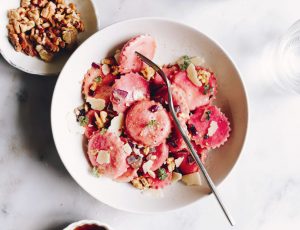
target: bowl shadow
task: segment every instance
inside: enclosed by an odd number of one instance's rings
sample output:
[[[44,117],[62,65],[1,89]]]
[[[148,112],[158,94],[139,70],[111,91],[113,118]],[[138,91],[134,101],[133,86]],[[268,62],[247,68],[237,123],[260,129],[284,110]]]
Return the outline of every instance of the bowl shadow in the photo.
[[[16,94],[18,105],[17,120],[20,132],[20,136],[22,136],[22,148],[26,149],[26,153],[40,162],[40,163],[53,168],[61,174],[68,175],[57,153],[52,134],[50,118],[50,111],[52,95],[57,78],[55,77],[49,77],[37,76],[24,73],[21,76],[19,89]]]

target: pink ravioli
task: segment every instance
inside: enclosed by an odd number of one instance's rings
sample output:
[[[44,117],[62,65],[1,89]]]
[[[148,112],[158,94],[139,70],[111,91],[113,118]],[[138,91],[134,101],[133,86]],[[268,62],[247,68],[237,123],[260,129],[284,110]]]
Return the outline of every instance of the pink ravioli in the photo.
[[[164,65],[162,69],[166,76],[170,79],[170,77],[179,71],[179,69],[178,65],[166,65],[165,67]],[[158,73],[156,73],[153,80],[153,83],[157,85],[164,85],[165,83],[162,78]]]
[[[190,132],[192,136],[192,140],[194,140],[197,144],[209,149],[212,148],[212,149],[216,148],[220,146],[226,142],[229,136],[230,129],[229,122],[227,118],[220,110],[220,109],[215,106],[207,106],[205,107],[201,107],[197,109],[188,122],[188,127]],[[214,129],[213,134],[209,135],[209,129]],[[213,123],[217,124],[213,128]]]
[[[111,100],[113,107],[113,109],[117,112],[123,112],[136,101],[144,99],[149,99],[150,97],[150,91],[148,82],[141,76],[139,74],[135,73],[129,73],[124,75],[119,79],[115,80],[115,82],[112,88]]]
[[[168,114],[161,104],[153,101],[144,100],[138,102],[131,107],[128,112],[126,118],[125,122],[126,126],[126,130],[129,136],[134,140],[140,144],[147,146],[157,146],[161,144],[168,136],[170,132],[171,128],[171,123]]]
[[[115,134],[108,132],[104,134],[97,133],[93,135],[88,144],[88,154],[90,161],[92,165],[98,168],[99,173],[111,178],[117,178],[123,174],[127,171],[128,165],[126,159],[128,155],[123,150],[124,143]],[[110,157],[110,162],[108,163],[99,164],[97,161],[97,158],[100,150],[103,150],[109,153]]]
[[[190,111],[188,106],[187,103],[185,94],[183,90],[175,85],[171,86],[173,102],[177,116],[183,128],[187,131],[186,125],[186,121],[189,119],[189,115]],[[178,151],[186,147],[186,144],[185,144],[183,139],[180,134],[179,130],[177,129],[172,117],[170,113],[169,115],[172,122],[172,130],[171,134],[168,139],[167,142],[171,151]],[[167,89],[164,87],[158,91],[155,97],[156,100],[160,101],[164,104],[166,104],[168,100],[168,98]]]
[[[154,38],[149,35],[139,35],[129,40],[123,47],[120,53],[119,60],[120,68],[120,72],[123,73],[127,73],[132,71],[135,72],[142,70],[144,64],[143,63],[140,58],[138,58],[135,52],[136,51],[142,54],[148,58],[152,60],[154,58],[156,47],[156,43],[154,39]]]
[[[137,169],[131,168],[133,167],[128,167],[127,171],[120,176],[115,179],[115,181],[120,182],[129,182],[135,178],[138,177],[137,173]]]
[[[186,100],[191,111],[198,107],[203,106],[209,104],[211,99],[214,98],[215,89],[216,85],[216,80],[213,74],[209,80],[208,88],[206,89],[204,88],[204,84],[200,87],[197,86],[192,83],[189,79],[186,71],[181,71],[172,76],[172,81],[173,83],[184,91],[186,96]]]
[[[171,88],[173,102],[175,110],[177,114],[177,116],[183,125],[185,124],[185,123],[189,118],[190,109],[189,109],[187,101],[185,92],[179,87],[175,85],[172,85]],[[166,87],[163,87],[155,94],[154,99],[164,105],[168,108],[168,92]]]
[[[82,94],[83,94],[85,98],[90,97],[100,98],[105,100],[108,104],[112,90],[111,84],[112,85],[115,79],[115,76],[111,74],[104,75],[101,70],[101,65],[100,65],[93,63],[92,67],[88,70],[84,77],[83,83],[82,86]],[[93,84],[96,84],[96,87],[95,91],[91,91],[90,88]]]

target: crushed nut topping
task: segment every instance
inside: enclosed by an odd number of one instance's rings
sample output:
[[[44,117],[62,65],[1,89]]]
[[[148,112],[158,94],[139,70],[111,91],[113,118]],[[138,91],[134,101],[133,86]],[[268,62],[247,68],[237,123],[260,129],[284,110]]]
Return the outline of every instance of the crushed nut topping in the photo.
[[[103,111],[101,111],[100,113],[100,117],[97,113],[97,112],[94,113],[96,121],[95,122],[97,126],[99,129],[104,127],[105,122],[106,124],[107,118],[107,112]]]
[[[169,172],[171,172],[175,170],[175,165],[176,167],[175,162],[175,161],[173,157],[169,157],[169,159],[168,157],[166,161],[167,163],[167,167]]]
[[[150,183],[149,182],[146,178],[141,176],[141,177],[136,178],[131,181],[132,185],[136,188],[140,189],[141,190],[146,189],[150,187]]]
[[[45,61],[51,61],[56,55],[65,50],[70,50],[76,45],[78,33],[83,32],[84,30],[84,25],[74,4],[70,3],[68,6],[64,0],[21,0],[20,8],[9,10],[7,15],[10,23],[7,25],[8,35],[9,39],[16,51],[25,53],[30,56],[38,56]]]
[[[146,80],[148,81],[152,78],[154,77],[155,73],[155,71],[152,67],[146,66],[141,72]]]

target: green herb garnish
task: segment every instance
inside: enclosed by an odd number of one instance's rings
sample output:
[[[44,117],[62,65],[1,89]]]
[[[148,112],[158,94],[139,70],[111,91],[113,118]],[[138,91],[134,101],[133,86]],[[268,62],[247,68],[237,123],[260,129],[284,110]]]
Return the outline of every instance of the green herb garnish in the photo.
[[[92,174],[96,177],[100,177],[100,175],[98,171],[97,167],[93,167],[91,173],[92,171]]]
[[[210,120],[211,111],[209,110],[208,110],[205,112],[206,116],[206,120]]]
[[[186,55],[185,54],[182,58],[183,63],[181,64],[179,64],[180,69],[182,70],[186,70],[191,63],[190,58]]]
[[[107,129],[106,128],[103,128],[100,130],[100,134],[103,135],[106,133]]]
[[[204,136],[204,139],[208,139],[209,137],[208,133],[207,135],[206,133]]]
[[[101,83],[102,81],[102,77],[100,76],[97,77],[93,80],[97,83]]]
[[[210,85],[206,84],[208,85],[204,85],[204,94],[206,95],[210,89]]]
[[[150,128],[158,125],[158,122],[155,120],[150,120],[148,124],[147,123],[147,127],[151,127]]]
[[[85,126],[88,125],[89,121],[89,118],[86,116],[79,116],[78,120],[81,126]]]
[[[157,175],[160,181],[161,180],[165,180],[167,177],[168,176],[165,169],[163,168],[159,168],[157,171]]]

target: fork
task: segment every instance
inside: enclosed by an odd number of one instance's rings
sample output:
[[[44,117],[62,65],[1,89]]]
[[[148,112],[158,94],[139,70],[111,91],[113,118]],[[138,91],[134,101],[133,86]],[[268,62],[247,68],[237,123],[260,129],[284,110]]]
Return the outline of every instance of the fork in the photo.
[[[168,95],[168,103],[169,109],[177,127],[180,132],[180,133],[189,149],[195,161],[201,170],[211,190],[228,220],[231,225],[232,226],[236,225],[235,224],[234,220],[225,207],[225,206],[221,199],[214,183],[210,177],[204,165],[200,159],[196,151],[190,141],[188,137],[182,127],[176,115],[175,109],[173,103],[171,88],[171,85],[169,80],[159,66],[140,53],[136,51],[136,55],[144,62],[151,67],[161,76],[165,83],[167,87]]]

